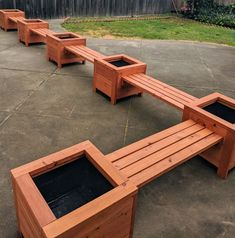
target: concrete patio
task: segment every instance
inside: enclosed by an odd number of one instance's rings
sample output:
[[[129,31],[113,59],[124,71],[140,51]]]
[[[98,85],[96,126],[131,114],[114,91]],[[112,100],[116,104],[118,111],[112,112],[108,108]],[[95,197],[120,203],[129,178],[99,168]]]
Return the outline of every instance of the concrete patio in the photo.
[[[5,32],[0,29],[0,238],[18,237],[9,170],[59,150],[86,140],[90,140],[105,154],[176,124],[181,121],[181,113],[164,103],[146,94],[142,97],[133,97],[120,101],[116,106],[112,106],[108,99],[100,94],[92,92],[93,65],[89,63],[85,65],[75,64],[67,66],[59,70],[53,63],[46,61],[44,45],[35,45],[28,48],[18,42],[17,32]],[[134,238],[219,238],[223,237],[230,238],[235,237],[235,171],[230,172],[228,180],[221,180],[216,174],[215,168],[198,156],[188,162],[156,180],[142,189],[139,195],[134,234]],[[132,40],[128,41],[116,40],[88,39],[88,46],[106,55],[125,53],[148,64],[148,74],[197,97],[201,97],[216,91],[235,98],[235,48],[211,44],[172,41]],[[52,29],[59,31],[63,31],[58,21],[50,21]]]

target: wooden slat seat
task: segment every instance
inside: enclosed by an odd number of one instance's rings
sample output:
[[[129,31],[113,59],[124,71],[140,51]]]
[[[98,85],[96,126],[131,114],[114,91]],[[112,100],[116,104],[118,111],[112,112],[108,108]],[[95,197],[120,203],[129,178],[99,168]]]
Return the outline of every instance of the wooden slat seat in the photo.
[[[9,20],[15,22],[13,23],[17,23],[18,20],[23,20],[26,18],[19,16],[21,17],[10,17],[8,18]]]
[[[80,56],[84,58],[89,61],[89,62],[94,63],[94,59],[96,58],[100,58],[105,56],[101,54],[100,53],[93,50],[85,46],[81,45],[76,45],[78,46],[69,46],[65,47],[66,50],[78,56]]]
[[[46,35],[50,34],[54,34],[54,32],[49,29],[45,28],[40,28],[38,29],[31,29],[32,32],[42,37],[46,38]]]
[[[163,174],[180,164],[197,155],[223,140],[222,137],[209,130],[203,126],[198,124],[192,120],[188,120],[159,133],[153,135],[130,145],[114,152],[106,156],[107,159],[137,186],[140,187],[151,181],[157,177]]]
[[[185,105],[197,99],[197,98],[190,95],[184,92],[166,84],[162,82],[144,74],[132,74],[134,75],[125,76],[124,75],[123,80],[134,86],[144,90],[146,92],[157,98],[158,98],[181,110],[183,110]]]

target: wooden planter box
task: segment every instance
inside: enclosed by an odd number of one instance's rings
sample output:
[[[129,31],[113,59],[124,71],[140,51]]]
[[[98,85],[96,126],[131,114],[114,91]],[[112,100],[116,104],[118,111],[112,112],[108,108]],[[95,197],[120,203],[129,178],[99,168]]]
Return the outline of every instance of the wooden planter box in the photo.
[[[185,106],[183,116],[183,120],[191,119],[204,125],[211,130],[224,137],[224,140],[222,144],[215,146],[209,150],[200,155],[218,168],[218,175],[224,178],[226,178],[228,174],[229,170],[235,167],[235,100],[218,93],[215,93],[210,95],[203,98],[197,100],[193,103]]]
[[[94,66],[94,74],[93,87],[94,91],[98,90],[102,92],[111,98],[112,105],[117,103],[115,102],[119,99],[134,95],[142,95],[143,91],[123,81],[121,77],[128,75],[140,73],[146,73],[146,68],[147,68],[146,64],[128,56],[124,55],[114,55],[116,56],[111,56],[103,58],[99,58],[95,59]]]
[[[137,188],[128,182],[112,164],[105,159],[103,154],[94,146],[88,141],[82,143],[12,170],[13,188],[15,199],[19,229],[24,238],[32,237],[37,238],[50,237],[67,237],[71,238],[86,237],[110,237],[119,238],[132,236],[133,224],[137,191]]]
[[[63,64],[66,64],[78,62],[84,63],[85,59],[81,57],[79,57],[65,50],[66,45],[67,46],[78,45],[82,45],[86,46],[86,39],[80,36],[73,33],[68,32],[66,33],[57,33],[49,35],[47,35],[47,51],[48,59],[53,61],[57,63],[58,67],[61,68]]]
[[[17,28],[17,23],[13,21],[9,20],[9,17],[25,17],[25,13],[24,12],[17,9],[3,9],[5,10],[0,10],[0,27],[6,31],[9,30],[16,30]]]
[[[38,19],[26,19],[22,20],[19,20],[18,23],[18,30],[19,40],[24,43],[25,43],[26,46],[29,46],[29,44],[34,43],[44,43],[46,42],[46,38],[37,34],[34,33],[30,30],[35,29],[40,29],[44,28],[49,29],[49,25],[48,22]]]

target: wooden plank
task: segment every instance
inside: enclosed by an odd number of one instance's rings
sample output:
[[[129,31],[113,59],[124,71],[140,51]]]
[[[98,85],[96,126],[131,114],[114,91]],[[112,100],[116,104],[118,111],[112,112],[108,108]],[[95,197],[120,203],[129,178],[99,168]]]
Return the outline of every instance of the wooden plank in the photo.
[[[68,161],[70,162],[71,161],[71,157],[75,158],[82,155],[86,149],[90,147],[91,143],[91,142],[87,140],[81,143],[65,149],[63,150],[44,157],[40,159],[34,161],[30,163],[11,170],[12,175],[16,178],[27,173],[29,173],[34,176],[39,174],[43,172],[43,171],[47,171],[54,168],[64,164]]]
[[[160,87],[155,83],[154,85],[152,84],[144,78],[139,78],[131,75],[127,77],[130,79],[132,79],[132,85],[135,82],[137,82],[143,85],[151,90],[153,90],[157,93],[164,95],[174,100],[179,103],[183,104],[183,105],[187,104],[191,102],[191,100],[187,100],[181,96],[177,95],[176,94],[171,92],[172,91],[165,89],[167,88]]]
[[[56,220],[56,218],[49,207],[39,191],[38,190],[32,179],[28,173],[17,178],[16,179],[16,185],[19,190],[20,190],[20,196],[23,196],[26,201],[24,205],[32,212],[29,213],[33,214],[36,220],[40,226],[44,226],[50,223],[55,220]]]
[[[190,103],[190,102],[194,100],[188,98],[183,95],[179,94],[179,93],[172,90],[166,85],[164,87],[163,85],[159,83],[159,81],[152,78],[145,77],[147,76],[145,75],[142,76],[138,74],[134,75],[130,75],[130,77],[139,82],[141,82],[147,86],[158,91],[163,92],[167,95],[166,96],[172,97],[174,99],[178,100],[179,102],[181,101],[186,103]]]
[[[137,193],[136,187],[129,183],[117,187],[91,202],[86,204],[78,209],[73,211],[48,225],[43,228],[44,234],[45,232],[46,237],[56,237],[61,234],[61,235],[74,229],[78,230],[78,228],[82,229],[84,227],[94,226],[97,221],[95,218],[101,214],[103,214],[103,219],[113,214],[112,208],[106,212],[108,208],[120,202],[128,196],[133,196]],[[103,202],[100,202],[101,197]]]
[[[186,129],[179,132],[161,140],[140,150],[129,155],[115,162],[114,165],[119,169],[124,169],[124,168],[133,164],[140,160],[144,159],[144,158],[161,150],[191,135],[203,129],[204,129],[204,127],[198,124],[196,124],[191,127],[187,128]]]
[[[132,79],[128,76],[126,76],[122,78],[124,79],[124,80],[132,85],[141,89],[155,97],[156,97],[162,100],[179,109],[182,110],[184,109],[184,104],[178,102],[165,95],[154,90]]]
[[[207,129],[204,129],[200,131],[183,139],[182,140],[171,145],[163,149],[162,150],[151,155],[121,170],[127,177],[130,177],[155,164],[169,156],[174,154],[184,149],[197,142],[213,133],[213,132]]]
[[[106,159],[114,163],[116,161],[136,151],[140,150],[145,147],[157,142],[174,134],[180,131],[190,127],[196,124],[197,123],[191,120],[188,120],[169,128],[163,131],[150,136],[132,144],[106,155]]]
[[[192,100],[190,101],[194,101],[198,99],[198,98],[195,97],[176,88],[169,85],[159,80],[156,81],[158,81],[158,84],[162,85],[164,87],[168,88],[173,91],[181,95],[186,97],[187,98]],[[157,80],[153,78],[147,75],[145,75],[145,77],[151,80]]]
[[[139,173],[134,175],[135,176],[130,177],[130,179],[136,186],[141,187],[158,177],[174,168],[179,165],[199,154],[206,150],[222,141],[222,137],[214,133],[206,137],[194,144],[182,150],[177,153],[172,155],[148,168]]]
[[[52,34],[56,33],[46,28],[41,28],[43,29],[40,28],[38,29],[30,29],[33,33],[37,34],[43,37],[46,37],[47,34]]]
[[[26,18],[22,17],[11,17],[7,18],[11,21],[14,21],[12,22],[17,23],[19,19],[20,20],[24,20]]]
[[[94,59],[97,58],[105,56],[101,54],[100,53],[93,50],[85,46],[79,45],[77,46],[66,46],[65,49],[70,52],[79,56],[84,57],[84,58],[92,63],[94,63]]]

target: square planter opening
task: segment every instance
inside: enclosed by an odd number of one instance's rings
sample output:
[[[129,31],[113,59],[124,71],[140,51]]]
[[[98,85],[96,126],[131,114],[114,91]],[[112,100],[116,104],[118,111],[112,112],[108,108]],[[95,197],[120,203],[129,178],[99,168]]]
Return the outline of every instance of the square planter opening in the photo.
[[[185,106],[183,116],[184,120],[191,119],[201,124],[217,134],[221,135],[224,139],[223,143],[215,146],[207,151],[200,155],[218,168],[218,175],[224,178],[227,177],[228,171],[235,167],[235,100],[224,95],[218,93],[214,93],[203,98],[197,100],[191,104]]]
[[[231,106],[224,104],[226,103],[220,102],[219,100],[211,104],[204,107],[203,108],[203,109],[212,114],[216,116],[221,118],[221,119],[225,120],[230,123],[234,124],[235,122],[235,108],[229,107]]]
[[[20,10],[16,9],[7,9],[2,11],[7,12],[9,13],[10,12],[20,12]]]
[[[67,214],[91,201],[100,196],[113,189],[114,187],[96,168],[84,155],[83,157],[65,165],[33,178],[34,182],[54,214],[57,219]]]
[[[43,21],[39,19],[25,19],[23,20],[24,22],[29,24],[30,23],[42,23]]]
[[[126,76],[133,74],[146,73],[146,68],[147,68],[146,64],[138,60],[133,58],[126,55],[116,55],[102,58],[95,59],[94,68],[95,66],[94,74],[93,87],[94,91],[98,89],[100,91],[111,98],[111,103],[115,104],[117,100],[123,98],[128,97],[134,95],[141,95],[144,91],[131,85],[123,81],[121,77]]]
[[[112,59],[108,60],[110,59],[105,60],[114,66],[119,67],[117,68],[131,65],[137,64],[137,62],[133,60],[130,59],[130,58],[123,56],[118,57],[120,58],[114,59]]]
[[[48,35],[47,36],[47,49],[48,59],[57,63],[58,67],[60,68],[65,64],[75,63],[76,62],[85,63],[85,59],[81,57],[79,57],[72,53],[65,50],[66,45],[67,46],[73,46],[82,45],[86,46],[86,39],[76,34],[70,32],[67,32],[63,33],[56,33]]]
[[[20,231],[25,238],[30,237],[38,238],[55,237],[68,237],[73,238],[78,237],[110,237],[111,233],[113,238],[127,237],[131,237],[133,228],[133,224],[137,191],[136,186],[132,185],[104,156],[95,146],[88,141],[85,142],[48,156],[12,170],[13,188],[15,199],[18,223]]]
[[[63,40],[68,39],[81,38],[79,36],[71,33],[66,33],[62,34],[55,34],[54,36],[58,37],[58,38]]]

